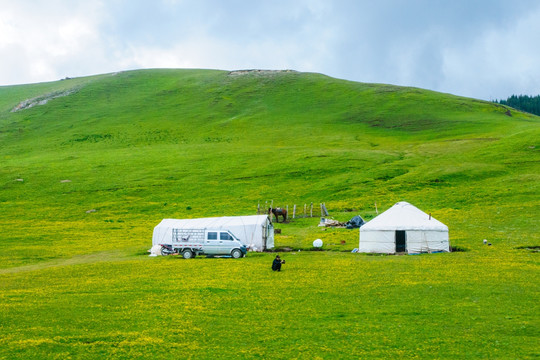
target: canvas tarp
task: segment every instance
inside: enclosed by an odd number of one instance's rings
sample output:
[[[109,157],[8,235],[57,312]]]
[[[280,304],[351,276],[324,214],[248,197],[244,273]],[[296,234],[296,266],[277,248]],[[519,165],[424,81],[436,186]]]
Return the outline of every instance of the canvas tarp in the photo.
[[[396,204],[391,208],[370,221],[360,228],[360,233],[359,252],[380,253],[396,253],[396,231],[404,231],[406,240],[406,250],[409,254],[427,252],[449,251],[449,246],[448,227],[439,221],[410,204],[405,202],[401,202]]]
[[[346,227],[347,229],[360,228],[363,224],[364,226],[365,222],[363,218],[361,216],[357,215],[350,220],[346,223]]]
[[[171,243],[172,239],[172,229],[179,229],[223,230],[229,231],[245,245],[255,250],[260,251],[274,247],[274,233],[272,223],[267,215],[253,215],[249,216],[215,217],[207,218],[185,219],[163,219],[154,229],[153,233],[152,244],[164,244]]]

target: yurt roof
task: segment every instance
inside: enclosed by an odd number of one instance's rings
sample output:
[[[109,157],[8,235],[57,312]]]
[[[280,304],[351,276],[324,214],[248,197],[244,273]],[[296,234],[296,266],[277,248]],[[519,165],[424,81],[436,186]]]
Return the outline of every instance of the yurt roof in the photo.
[[[368,222],[360,228],[360,231],[387,230],[425,230],[448,231],[448,227],[444,224],[407,202],[398,202],[389,209]]]

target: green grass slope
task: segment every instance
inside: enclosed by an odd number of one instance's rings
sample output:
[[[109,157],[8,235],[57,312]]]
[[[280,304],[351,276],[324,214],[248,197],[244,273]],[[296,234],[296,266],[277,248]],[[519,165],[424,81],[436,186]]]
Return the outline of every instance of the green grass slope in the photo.
[[[534,310],[538,293],[538,253],[522,248],[538,246],[540,118],[495,104],[414,88],[350,82],[315,74],[292,72],[229,72],[204,70],[149,70],[124,72],[31,85],[0,87],[0,309],[0,358],[107,357],[277,357],[290,358],[427,357],[537,357],[538,317]],[[280,207],[325,202],[331,216],[344,222],[358,213],[368,220],[376,215],[375,204],[383,211],[398,201],[408,201],[449,225],[451,244],[470,251],[413,257],[375,257],[348,253],[358,245],[358,231],[318,228],[318,218],[292,219],[275,238],[278,246],[307,250],[315,238],[322,238],[329,253],[291,253],[282,277],[267,273],[272,254],[253,254],[239,261],[208,259],[184,261],[174,258],[151,259],[142,255],[150,247],[152,228],[163,218],[254,214],[258,203],[273,202]],[[13,111],[31,102],[36,106]],[[487,238],[494,246],[481,245]]]

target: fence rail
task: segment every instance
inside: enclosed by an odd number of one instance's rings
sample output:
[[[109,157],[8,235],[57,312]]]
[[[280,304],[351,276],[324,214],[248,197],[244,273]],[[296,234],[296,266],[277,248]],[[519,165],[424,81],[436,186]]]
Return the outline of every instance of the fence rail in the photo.
[[[298,208],[297,204],[293,204],[292,219],[299,218],[304,218],[313,217],[314,203],[313,202],[309,203],[304,203],[303,208],[303,214],[296,213]],[[262,206],[261,202],[258,202],[257,207],[257,214],[265,214],[269,213],[269,209],[274,207],[274,201],[273,200],[269,201],[265,201],[264,207],[260,207]],[[330,216],[327,209],[325,203],[319,203],[321,217]],[[286,210],[287,216],[287,221],[290,217],[289,212],[289,204],[285,204],[287,205],[280,207]]]

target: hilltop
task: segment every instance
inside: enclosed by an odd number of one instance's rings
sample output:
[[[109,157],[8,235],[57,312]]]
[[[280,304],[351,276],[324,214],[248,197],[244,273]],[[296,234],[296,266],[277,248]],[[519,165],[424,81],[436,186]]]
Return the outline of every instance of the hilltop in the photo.
[[[312,73],[253,71],[234,72],[199,70],[142,70],[66,80],[50,83],[0,88],[0,133],[2,166],[0,200],[4,220],[102,221],[109,219],[145,221],[137,242],[142,244],[150,232],[150,225],[165,217],[185,217],[248,214],[253,212],[259,202],[274,200],[277,206],[324,202],[336,213],[352,209],[366,216],[373,215],[375,201],[384,209],[401,200],[410,201],[450,222],[480,215],[471,213],[481,206],[483,219],[500,225],[515,221],[508,214],[530,214],[531,198],[538,190],[537,146],[539,118],[497,104],[414,88],[350,82]],[[48,97],[46,104],[14,111],[30,100],[39,101]],[[85,211],[98,210],[90,218]],[[465,237],[456,231],[454,239]],[[519,241],[505,238],[516,246]],[[116,241],[125,242],[121,234]]]

